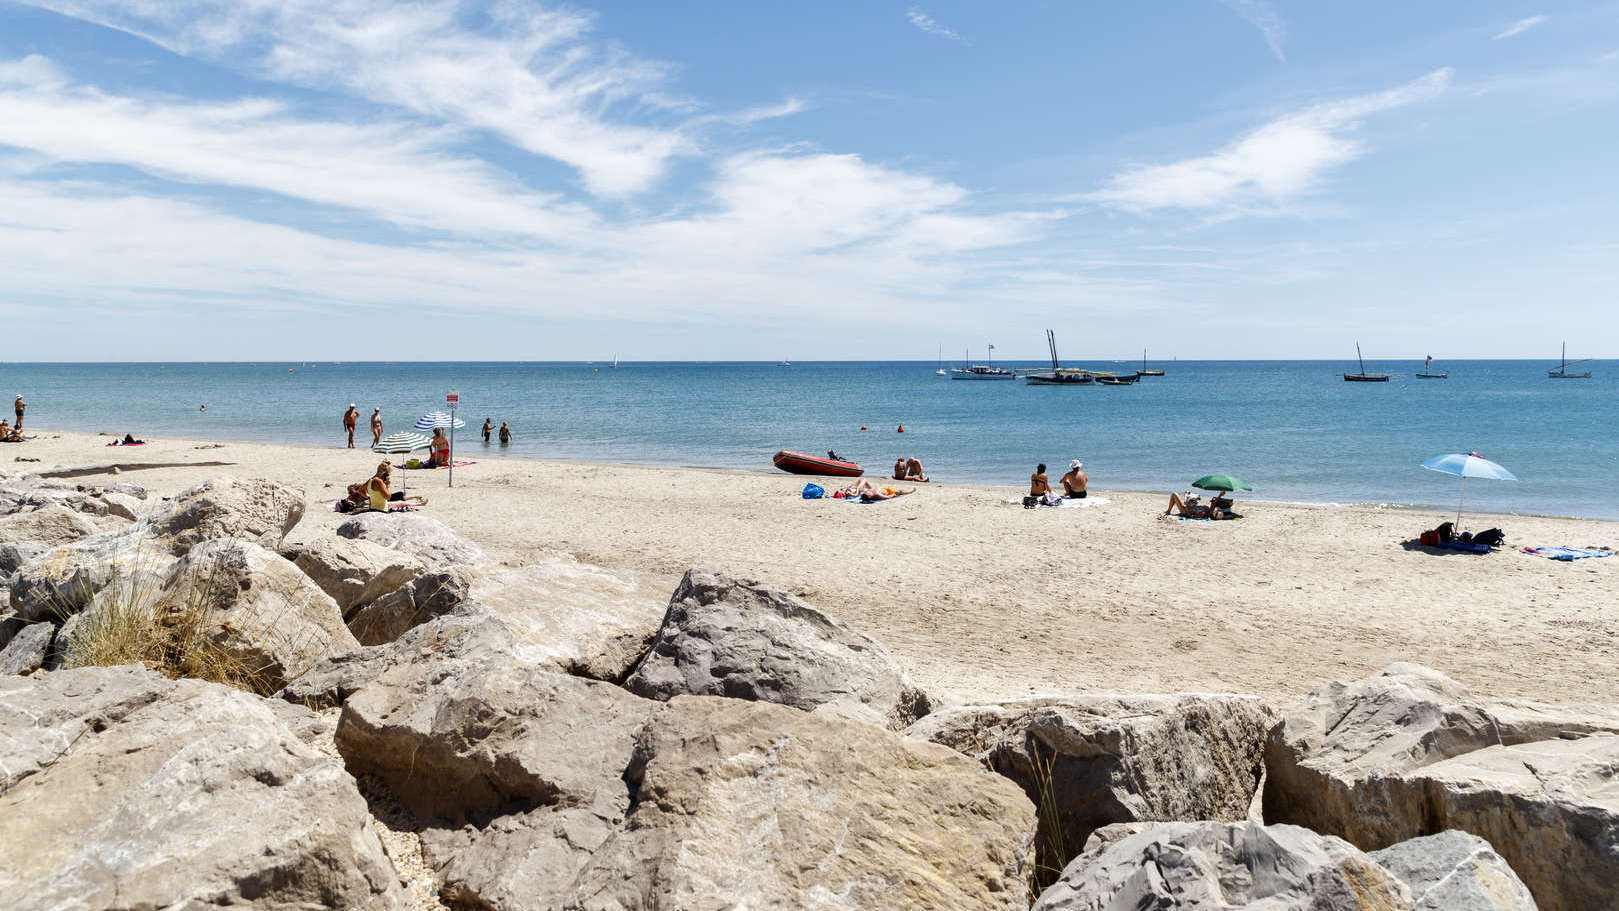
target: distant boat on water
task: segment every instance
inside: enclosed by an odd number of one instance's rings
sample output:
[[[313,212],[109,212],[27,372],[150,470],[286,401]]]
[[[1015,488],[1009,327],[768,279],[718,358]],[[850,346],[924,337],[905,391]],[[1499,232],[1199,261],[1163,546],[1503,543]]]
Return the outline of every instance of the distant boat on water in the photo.
[[[1390,378],[1390,374],[1375,374],[1365,372],[1364,362],[1360,347],[1357,341],[1356,346],[1360,369],[1359,373],[1350,373],[1342,374],[1342,378],[1348,382],[1387,382]]]
[[[1051,361],[1051,370],[1025,374],[1025,383],[1031,385],[1093,385],[1095,381],[1090,372],[1086,371],[1060,367],[1053,330],[1046,329]]]
[[[948,376],[947,370],[943,368],[942,355],[942,346],[940,346],[936,372],[936,376],[944,377]]]
[[[1147,366],[1146,350],[1144,348],[1142,359],[1142,368],[1136,371],[1137,376],[1165,376],[1163,369],[1149,369]]]
[[[792,365],[790,361],[786,359],[781,359],[783,360],[778,361],[776,365],[778,367],[791,367]]]
[[[1425,357],[1424,367],[1423,370],[1417,373],[1416,377],[1420,379],[1448,379],[1448,370],[1435,372],[1432,368],[1433,359],[1430,355]]]
[[[1015,379],[1016,375],[1013,371],[1003,368],[997,368],[993,366],[993,355],[994,345],[990,344],[988,348],[988,363],[984,365],[969,365],[959,368],[952,368],[950,375],[951,380],[1008,380]],[[970,360],[970,351],[964,354],[964,361]]]
[[[1562,357],[1559,367],[1548,370],[1548,378],[1590,378],[1592,374],[1588,371],[1570,372],[1567,368],[1572,365],[1576,365],[1586,362],[1589,358],[1568,362],[1566,358],[1566,341],[1562,349]]]

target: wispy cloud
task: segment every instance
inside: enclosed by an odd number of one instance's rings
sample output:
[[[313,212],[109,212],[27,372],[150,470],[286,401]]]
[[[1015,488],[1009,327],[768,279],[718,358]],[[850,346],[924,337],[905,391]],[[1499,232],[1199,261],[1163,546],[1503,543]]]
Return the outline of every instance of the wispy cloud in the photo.
[[[1494,35],[1492,40],[1500,40],[1510,38],[1521,34],[1544,23],[1548,18],[1544,15],[1535,15],[1515,21],[1498,33]]]
[[[953,29],[939,22],[923,11],[920,7],[912,6],[908,10],[906,15],[909,21],[920,30],[931,35],[957,41],[962,40],[961,36]]]
[[[1272,52],[1278,60],[1285,61],[1284,46],[1287,34],[1286,23],[1267,0],[1219,0],[1220,3],[1230,9],[1243,19],[1260,30]]]
[[[1265,124],[1215,152],[1168,164],[1137,166],[1118,173],[1087,199],[1107,206],[1137,213],[1168,209],[1222,211],[1229,214],[1276,212],[1289,200],[1313,190],[1327,171],[1359,157],[1366,149],[1352,135],[1366,116],[1434,98],[1450,84],[1454,72],[1446,67],[1393,89],[1320,104]]]

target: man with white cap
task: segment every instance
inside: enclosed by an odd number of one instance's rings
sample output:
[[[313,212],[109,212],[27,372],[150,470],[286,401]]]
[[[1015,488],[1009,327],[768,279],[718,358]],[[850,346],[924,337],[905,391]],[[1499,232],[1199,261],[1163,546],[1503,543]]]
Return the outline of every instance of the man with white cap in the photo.
[[[347,434],[347,448],[354,449],[354,435],[357,424],[358,416],[358,412],[355,404],[351,403],[343,416],[343,426]]]
[[[1086,499],[1088,479],[1086,475],[1082,470],[1082,462],[1076,459],[1071,461],[1068,472],[1061,477],[1061,483],[1064,489],[1065,497],[1071,499]]]
[[[18,394],[15,399],[14,405],[15,417],[16,418],[13,430],[20,432],[22,430],[24,415],[27,404],[24,400],[22,395]]]

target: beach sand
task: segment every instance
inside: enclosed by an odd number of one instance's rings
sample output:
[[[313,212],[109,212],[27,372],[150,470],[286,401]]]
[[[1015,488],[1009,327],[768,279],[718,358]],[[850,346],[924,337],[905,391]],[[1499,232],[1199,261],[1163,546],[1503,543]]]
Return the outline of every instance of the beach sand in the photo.
[[[922,685],[951,703],[1013,697],[1039,692],[1237,691],[1287,700],[1326,680],[1361,678],[1397,660],[1427,663],[1487,695],[1562,702],[1615,701],[1619,680],[1612,672],[1619,621],[1619,558],[1556,562],[1516,552],[1523,545],[1619,546],[1619,522],[1473,514],[1468,528],[1504,527],[1509,547],[1487,556],[1407,550],[1400,543],[1445,519],[1438,513],[1360,506],[1320,506],[1239,500],[1240,521],[1210,523],[1160,518],[1168,493],[1092,491],[1111,502],[1090,508],[1028,510],[1006,503],[1022,494],[1021,486],[920,485],[915,495],[871,506],[798,497],[806,479],[779,473],[484,458],[480,441],[457,452],[477,463],[457,470],[452,490],[445,470],[405,472],[410,489],[430,496],[427,511],[478,542],[496,559],[512,566],[558,550],[599,565],[665,574],[671,591],[686,567],[707,566],[777,584],[885,643]],[[0,470],[31,470],[123,463],[122,473],[86,475],[86,484],[130,481],[167,496],[216,474],[270,478],[306,489],[310,507],[294,539],[329,530],[344,520],[329,504],[373,470],[380,457],[363,450],[156,438],[139,448],[107,448],[109,437],[29,427],[40,439],[0,449]],[[1453,494],[1449,480],[1435,475],[1435,499]],[[1474,502],[1487,509],[1490,488],[1478,483]]]

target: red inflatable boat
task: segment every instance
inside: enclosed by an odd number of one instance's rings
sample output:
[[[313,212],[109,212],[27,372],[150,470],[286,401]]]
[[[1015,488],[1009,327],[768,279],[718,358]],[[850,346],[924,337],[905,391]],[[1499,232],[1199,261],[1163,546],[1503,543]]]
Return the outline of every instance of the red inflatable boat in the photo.
[[[790,473],[800,474],[854,477],[863,475],[863,469],[856,463],[809,455],[797,452],[783,450],[775,454],[772,461],[777,468]]]

